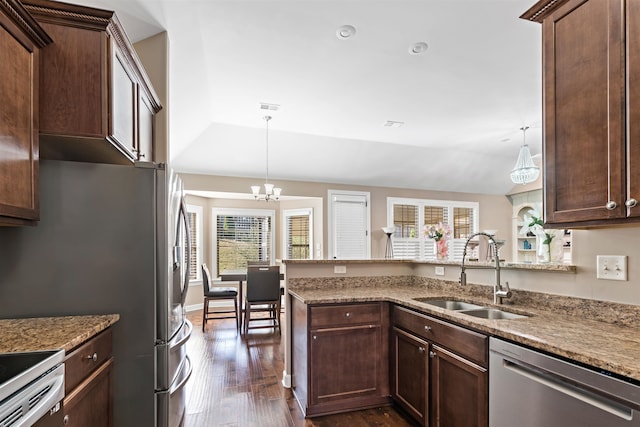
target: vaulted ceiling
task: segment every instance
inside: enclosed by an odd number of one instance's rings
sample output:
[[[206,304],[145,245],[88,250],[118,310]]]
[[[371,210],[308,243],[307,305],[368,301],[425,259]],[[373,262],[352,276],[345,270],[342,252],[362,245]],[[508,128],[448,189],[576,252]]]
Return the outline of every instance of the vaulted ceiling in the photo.
[[[265,124],[260,102],[280,105],[269,125],[269,180],[281,179],[497,194],[507,194],[514,186],[508,178],[523,140],[522,126],[531,126],[525,135],[534,155],[541,152],[541,27],[518,17],[533,4],[533,0],[112,0],[72,0],[77,3],[115,11],[133,42],[166,30],[170,41],[170,147],[172,167],[183,172],[265,178]],[[337,28],[349,24],[357,30],[348,40],[336,37]],[[417,42],[425,42],[428,48],[416,56],[408,51]],[[386,121],[404,122],[402,127],[384,127]]]

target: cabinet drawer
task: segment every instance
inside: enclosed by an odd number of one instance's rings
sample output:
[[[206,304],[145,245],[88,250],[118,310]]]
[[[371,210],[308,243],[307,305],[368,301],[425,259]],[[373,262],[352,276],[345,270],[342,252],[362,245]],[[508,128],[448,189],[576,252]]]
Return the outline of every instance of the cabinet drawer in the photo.
[[[379,303],[366,303],[362,304],[348,304],[313,306],[310,308],[311,312],[311,329],[364,324],[373,324],[377,325],[381,324],[381,307]]]
[[[111,328],[109,328],[83,344],[71,352],[65,359],[65,394],[67,395],[79,384],[101,365],[112,357],[112,333]]]
[[[428,340],[433,343],[436,343],[484,367],[487,367],[488,361],[488,336],[441,320],[394,305],[393,314],[393,319],[394,325]]]

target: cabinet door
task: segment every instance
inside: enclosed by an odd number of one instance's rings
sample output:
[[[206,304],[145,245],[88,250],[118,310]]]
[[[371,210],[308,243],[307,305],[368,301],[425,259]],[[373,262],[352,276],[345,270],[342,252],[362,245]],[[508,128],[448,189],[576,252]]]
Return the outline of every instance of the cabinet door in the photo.
[[[39,220],[38,170],[39,152],[38,148],[37,109],[39,54],[38,48],[0,11],[0,64],[0,157],[0,224],[20,224],[24,221]]]
[[[430,369],[431,378],[430,383],[430,416],[431,426],[466,427],[488,427],[488,370],[467,360],[436,345],[432,346]]]
[[[429,360],[428,356],[429,346],[428,342],[394,327],[392,334],[392,364],[392,396],[395,402],[411,415],[422,427],[428,425],[428,402]]]
[[[545,177],[545,221],[551,225],[625,217],[625,119],[624,26],[623,20],[624,0],[570,0],[543,21],[543,46],[545,129],[544,133]],[[607,202],[616,202],[616,207],[610,210],[606,208]]]
[[[153,109],[149,100],[140,88],[138,87],[139,92],[138,109],[138,145],[137,150],[138,160],[147,161],[154,161],[153,151],[154,147],[154,137],[155,133],[154,118],[155,114]]]
[[[310,341],[311,395],[310,400],[312,405],[324,404],[338,401],[375,396],[380,393],[379,388],[378,378],[381,367],[380,355],[384,354],[382,347],[382,337],[380,325],[368,326],[361,326],[319,330],[312,331]]]
[[[109,138],[132,160],[137,160],[136,131],[136,123],[137,85],[135,77],[123,56],[113,42],[111,46],[112,53],[111,100],[111,130]]]
[[[112,416],[112,392],[113,388],[112,369],[112,365],[113,359],[109,359],[81,384],[70,393],[65,396],[63,409],[65,414],[64,418],[66,427],[111,427],[113,423]]]
[[[640,217],[640,206],[632,202],[640,203],[640,2],[630,0],[627,4],[627,79],[628,113],[627,158],[628,188],[625,201],[629,201],[630,205],[627,209],[627,217]]]

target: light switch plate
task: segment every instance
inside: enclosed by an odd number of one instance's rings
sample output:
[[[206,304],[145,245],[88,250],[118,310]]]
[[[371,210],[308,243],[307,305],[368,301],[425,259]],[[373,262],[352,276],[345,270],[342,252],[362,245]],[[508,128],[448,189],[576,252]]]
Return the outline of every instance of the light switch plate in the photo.
[[[440,276],[444,276],[445,274],[445,267],[443,266],[436,266],[435,269],[435,275]]]
[[[347,269],[346,265],[339,266],[341,265],[335,265],[334,268],[334,273],[337,274],[346,274],[347,270]]]
[[[627,281],[627,256],[611,256],[597,255],[597,279]]]

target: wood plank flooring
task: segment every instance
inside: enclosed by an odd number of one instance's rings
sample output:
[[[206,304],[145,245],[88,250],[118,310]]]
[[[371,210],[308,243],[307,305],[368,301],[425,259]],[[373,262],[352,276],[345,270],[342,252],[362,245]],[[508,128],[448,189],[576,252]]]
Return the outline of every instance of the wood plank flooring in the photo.
[[[413,425],[391,407],[378,408],[305,420],[290,389],[284,388],[281,383],[283,368],[283,354],[284,340],[270,329],[251,331],[246,338],[240,336],[235,327],[235,321],[231,319],[209,321],[204,335],[201,329],[202,311],[192,311],[187,316],[194,326],[193,334],[187,345],[187,351],[193,365],[193,373],[185,388],[187,397],[185,427],[213,427],[217,426],[258,427],[366,427],[370,426],[389,427],[404,427]]]

